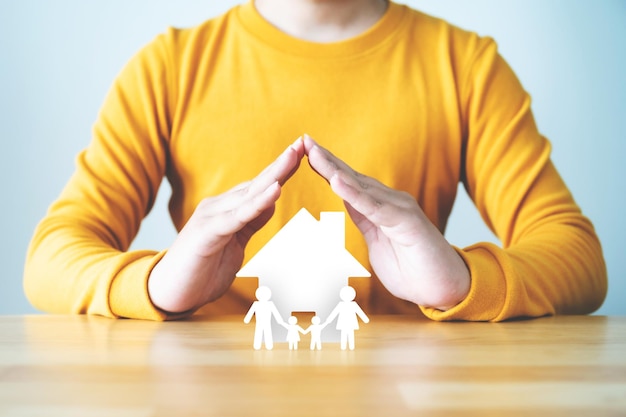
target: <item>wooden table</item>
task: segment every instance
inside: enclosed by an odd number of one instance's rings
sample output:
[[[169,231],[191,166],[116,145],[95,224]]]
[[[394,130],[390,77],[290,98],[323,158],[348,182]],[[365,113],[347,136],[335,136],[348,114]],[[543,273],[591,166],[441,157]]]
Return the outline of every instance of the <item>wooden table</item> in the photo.
[[[0,416],[124,417],[129,416],[401,416],[514,415],[585,416],[626,415],[626,317],[567,316],[501,323],[440,323],[395,316],[374,317],[356,333],[356,351],[341,351],[338,344],[325,344],[322,351],[309,351],[308,336],[304,336],[299,351],[289,351],[286,343],[278,343],[272,351],[251,349],[254,325],[243,325],[241,316],[218,319],[196,317],[188,321],[163,323],[131,320],[111,320],[95,316],[0,316]]]

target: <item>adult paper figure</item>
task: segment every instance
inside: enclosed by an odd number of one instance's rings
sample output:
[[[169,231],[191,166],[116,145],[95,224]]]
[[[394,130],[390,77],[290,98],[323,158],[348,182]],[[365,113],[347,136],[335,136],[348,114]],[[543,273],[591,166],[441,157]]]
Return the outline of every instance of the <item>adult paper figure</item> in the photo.
[[[324,326],[330,323],[338,316],[336,329],[341,331],[341,349],[346,350],[346,343],[350,350],[354,350],[354,330],[359,329],[357,315],[365,323],[369,323],[369,318],[355,301],[356,293],[355,289],[349,286],[345,286],[340,291],[340,298],[341,300],[324,323]]]
[[[284,322],[273,302],[270,301],[271,295],[271,291],[268,287],[262,286],[256,290],[255,295],[257,299],[250,308],[244,319],[244,323],[248,324],[254,314],[256,323],[253,346],[256,351],[261,348],[263,341],[265,342],[265,347],[269,350],[273,349],[273,344],[271,320],[273,316],[278,323],[285,326]]]

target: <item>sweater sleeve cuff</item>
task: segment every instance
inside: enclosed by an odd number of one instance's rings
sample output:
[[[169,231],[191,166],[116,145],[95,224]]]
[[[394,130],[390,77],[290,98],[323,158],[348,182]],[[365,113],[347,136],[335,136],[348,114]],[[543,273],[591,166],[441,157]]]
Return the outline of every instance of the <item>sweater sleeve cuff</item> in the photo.
[[[162,258],[167,251],[163,251],[158,253],[150,252],[143,252],[142,256],[130,263],[121,270],[111,284],[109,295],[109,307],[114,316],[126,318],[152,320],[160,321],[177,319],[187,317],[194,312],[175,313],[175,314],[166,312],[159,309],[153,304],[150,298],[148,290],[148,279],[151,272],[154,267]]]
[[[507,288],[504,271],[497,260],[495,255],[498,251],[494,244],[482,243],[471,246],[464,250],[454,248],[461,257],[469,269],[471,282],[469,292],[466,298],[451,309],[444,311],[428,307],[419,307],[428,318],[438,321],[464,320],[471,321],[497,321],[505,305]]]

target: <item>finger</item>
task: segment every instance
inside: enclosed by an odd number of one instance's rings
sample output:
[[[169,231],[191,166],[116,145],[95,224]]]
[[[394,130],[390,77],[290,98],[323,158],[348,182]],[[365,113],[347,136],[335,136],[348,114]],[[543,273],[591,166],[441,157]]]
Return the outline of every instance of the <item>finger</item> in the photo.
[[[378,218],[383,216],[379,214],[384,204],[381,200],[375,198],[370,194],[348,183],[341,174],[336,174],[331,178],[330,183],[331,189],[347,204],[358,213],[378,226],[379,225]]]
[[[310,136],[305,135],[304,138],[305,149],[311,168],[324,178],[329,182],[333,175],[336,175],[337,172],[355,172],[349,166],[326,149],[317,144]]]
[[[393,190],[393,198],[376,200],[370,195],[353,188],[349,185],[341,182],[340,177],[333,177],[331,185],[338,195],[343,195],[346,210],[357,227],[369,243],[380,238],[379,231],[389,238],[400,244],[407,245],[413,244],[424,229],[425,225],[433,225],[426,218],[413,197],[406,193]]]
[[[394,193],[400,193],[394,190],[375,187],[365,187],[351,184],[349,180],[350,176],[342,173],[338,173],[331,178],[330,184],[333,191],[347,204],[364,217],[370,222],[379,227],[394,227],[401,221],[405,214],[403,208]],[[363,221],[356,216],[356,220]]]
[[[344,205],[349,216],[353,222],[366,239],[367,242],[376,235],[377,226],[370,221],[366,217],[351,206],[348,202],[344,201]]]
[[[337,157],[329,151],[315,143],[310,137],[305,136],[305,146],[311,167],[330,183],[333,176],[337,175],[341,175],[344,181],[356,188],[365,190],[370,188],[373,193],[387,193],[391,190],[383,184],[371,177],[365,175],[355,170],[344,161]]]
[[[272,164],[267,167],[256,177],[252,180],[237,185],[224,193],[214,197],[209,197],[201,202],[202,216],[215,216],[222,212],[230,211],[263,193],[275,183],[281,185],[285,182],[295,173],[304,154],[304,147],[302,139],[298,138],[295,142],[286,149]]]
[[[357,172],[326,149],[320,146],[311,138],[305,135],[304,140],[306,153],[312,168],[328,181],[334,192],[343,199],[349,214],[361,232],[368,241],[376,238],[379,230],[389,237],[392,237],[403,243],[411,242],[419,229],[419,219],[424,217],[415,199],[407,193],[389,188],[377,180]]]
[[[273,183],[277,182],[282,185],[295,173],[304,154],[304,146],[301,136],[294,143],[287,147],[277,159],[252,180],[249,186],[249,191],[253,194],[264,190]]]
[[[406,205],[398,197],[401,193],[386,186],[375,179],[359,173],[353,169],[326,149],[320,146],[306,134],[304,138],[305,148],[312,168],[328,181],[335,193],[344,200],[349,214],[357,226],[364,235],[372,232],[372,228],[379,227],[392,227],[396,225],[400,216],[396,204]]]
[[[240,230],[237,234],[238,239],[241,246],[245,247],[252,236],[266,224],[270,220],[274,213],[275,209],[275,205],[271,205],[271,206],[260,213],[258,217],[254,219]]]
[[[219,250],[231,237],[239,232],[251,223],[255,225],[257,220],[261,223],[268,220],[272,213],[274,204],[280,195],[280,185],[275,183],[264,192],[260,194],[246,203],[230,210],[221,212],[215,215],[198,217],[191,226],[187,225],[193,230],[201,230],[198,236],[202,236],[204,246],[213,250]],[[246,233],[244,232],[241,238],[246,239]],[[268,219],[261,219],[265,215],[269,215]],[[250,237],[254,232],[249,232]]]
[[[301,136],[296,139],[290,146],[291,150],[292,148],[295,153],[296,157],[296,162],[291,171],[289,172],[284,180],[279,182],[281,186],[298,170],[301,161],[305,154],[305,151],[303,137]]]
[[[299,137],[290,145],[269,165],[265,168],[253,179],[237,185],[227,192],[239,192],[243,190],[253,189],[251,190],[259,189],[264,190],[274,182],[278,182],[281,186],[287,180],[296,172],[305,153],[303,137]]]
[[[261,193],[248,200],[243,204],[222,213],[216,216],[212,217],[211,221],[213,232],[216,236],[220,237],[231,235],[238,232],[247,225],[260,217],[263,213],[272,208],[280,196],[281,188],[276,181]]]

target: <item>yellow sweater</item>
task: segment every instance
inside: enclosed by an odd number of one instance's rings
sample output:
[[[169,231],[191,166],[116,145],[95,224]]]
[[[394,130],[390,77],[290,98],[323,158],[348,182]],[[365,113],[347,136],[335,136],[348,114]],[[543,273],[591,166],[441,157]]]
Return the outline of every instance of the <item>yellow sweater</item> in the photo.
[[[24,286],[34,306],[46,311],[99,314],[104,316],[158,319],[169,318],[150,303],[146,278],[163,253],[127,250],[165,177],[174,189],[169,206],[175,227],[180,230],[202,198],[215,195],[255,176],[301,133],[307,133],[359,171],[414,196],[433,223],[443,232],[461,180],[486,223],[502,241],[502,248],[485,242],[458,250],[471,271],[471,290],[466,300],[447,312],[424,308],[423,313],[432,319],[499,320],[519,316],[591,312],[601,304],[606,292],[606,271],[600,246],[591,223],[584,217],[550,161],[550,143],[538,133],[530,109],[530,99],[498,52],[495,43],[393,2],[382,19],[365,33],[340,43],[318,44],[291,38],[263,20],[250,2],[189,30],[171,29],[140,51],[118,76],[95,123],[91,145],[78,156],[76,172],[36,230],[26,260]],[[273,218],[250,242],[245,258],[249,259],[303,206],[313,213],[345,209],[324,181],[304,164],[284,188]],[[355,279],[359,302],[367,313],[420,313],[418,306],[393,298],[376,279]],[[200,311],[215,314],[245,313],[254,298],[255,279],[238,279],[225,296]],[[367,249],[355,226],[347,221],[346,248],[367,266]]]

